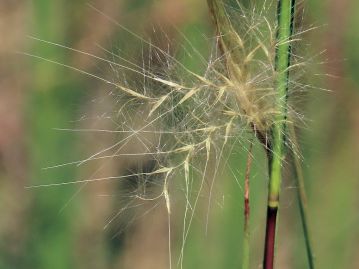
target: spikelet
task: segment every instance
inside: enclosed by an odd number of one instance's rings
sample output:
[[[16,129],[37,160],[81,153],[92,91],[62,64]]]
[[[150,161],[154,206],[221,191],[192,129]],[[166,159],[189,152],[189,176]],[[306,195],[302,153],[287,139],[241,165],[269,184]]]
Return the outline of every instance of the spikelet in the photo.
[[[230,9],[226,8],[224,1],[218,0],[208,0],[208,4],[210,8],[219,38],[219,44],[225,59],[226,71],[223,75],[223,80],[226,85],[228,90],[233,92],[242,114],[246,117],[247,123],[251,124],[256,131],[263,135],[268,131],[273,122],[273,117],[276,113],[275,104],[275,93],[273,88],[274,70],[274,41],[272,33],[272,27],[263,15],[253,14],[238,5],[237,10]],[[233,18],[240,18],[242,26],[237,29],[232,22]],[[267,27],[268,36],[263,36],[263,28]],[[236,12],[236,16],[232,17],[228,14]],[[264,56],[261,60],[260,56]]]

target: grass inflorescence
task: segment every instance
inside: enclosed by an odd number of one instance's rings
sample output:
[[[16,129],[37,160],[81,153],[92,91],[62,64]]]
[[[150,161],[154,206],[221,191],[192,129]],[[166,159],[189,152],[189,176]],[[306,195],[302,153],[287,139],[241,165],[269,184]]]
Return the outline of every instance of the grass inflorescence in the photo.
[[[293,37],[294,1],[280,0],[278,10],[278,23],[275,22],[273,2],[265,3],[260,7],[254,5],[244,6],[237,1],[207,0],[217,34],[214,39],[211,57],[207,60],[195,50],[194,51],[206,63],[204,72],[200,73],[189,69],[167,51],[121,27],[132,34],[147,47],[148,60],[140,66],[118,55],[111,53],[112,61],[85,52],[47,41],[38,40],[86,55],[109,64],[115,72],[116,79],[111,80],[69,65],[61,65],[106,83],[114,89],[111,94],[117,104],[111,113],[111,120],[117,125],[116,129],[79,129],[70,131],[81,131],[117,134],[118,141],[96,152],[83,160],[72,162],[67,164],[83,165],[95,160],[128,156],[144,156],[151,161],[151,169],[123,175],[50,184],[39,186],[53,186],[109,180],[123,180],[134,177],[141,178],[143,182],[132,197],[139,200],[163,201],[170,217],[172,211],[171,188],[172,180],[179,175],[183,178],[186,200],[183,224],[182,249],[180,257],[181,262],[183,258],[183,250],[202,190],[206,182],[210,182],[209,193],[210,197],[221,160],[226,158],[235,143],[243,144],[243,152],[247,151],[246,144],[251,143],[253,135],[261,142],[268,157],[269,179],[267,235],[264,268],[273,268],[275,224],[279,201],[281,174],[286,145],[292,141],[287,133],[286,125],[295,123],[299,114],[290,98],[291,93],[300,85],[289,79],[289,70],[301,65],[301,58],[291,55],[291,47],[298,39]],[[245,241],[243,259],[243,268],[249,268],[249,190],[247,189],[246,197]],[[124,150],[133,141],[140,144],[141,151],[130,153]],[[194,200],[191,198],[194,179],[200,179]],[[156,185],[159,192],[147,191],[149,185]],[[210,168],[212,160],[216,162],[214,172],[210,175]],[[246,182],[248,189],[250,171],[246,171]],[[161,61],[160,67],[154,68],[154,61]],[[48,59],[43,59],[53,63],[58,63]]]

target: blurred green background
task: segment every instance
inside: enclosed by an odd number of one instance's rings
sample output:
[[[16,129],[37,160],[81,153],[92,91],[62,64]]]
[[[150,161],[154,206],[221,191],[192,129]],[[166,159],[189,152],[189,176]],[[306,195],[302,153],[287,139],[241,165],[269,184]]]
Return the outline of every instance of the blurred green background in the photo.
[[[34,40],[31,36],[57,43],[111,60],[118,60],[115,55],[120,55],[140,64],[146,51],[144,44],[118,26],[123,25],[161,47],[178,53],[182,62],[191,69],[197,71],[203,68],[197,58],[182,52],[193,50],[193,46],[207,57],[210,52],[213,31],[205,0],[94,0],[90,2],[99,12],[89,6],[87,0],[31,0],[5,0],[0,2],[0,112],[0,268],[126,268],[157,269],[168,268],[167,231],[167,215],[163,204],[131,204],[126,187],[114,181],[40,188],[25,188],[28,186],[125,174],[146,160],[99,160],[88,166],[71,165],[52,169],[43,169],[50,166],[83,159],[116,141],[117,137],[111,134],[60,131],[55,128],[93,128],[112,129],[115,123],[109,118],[115,107],[113,90],[109,85],[68,68],[18,53],[24,52],[69,65],[111,80],[121,79],[122,74],[109,65],[87,55]],[[318,268],[359,268],[359,164],[359,52],[358,48],[359,2],[352,0],[305,1],[305,28],[319,27],[305,35],[304,44],[311,44],[308,55],[322,54],[308,64],[312,74],[304,79],[305,83],[330,90],[309,89],[303,102],[307,125],[301,130],[300,139],[304,157],[304,169],[309,201],[310,222]],[[243,179],[246,156],[239,151],[228,160],[239,181],[229,172],[221,178],[221,188],[215,200],[209,219],[208,232],[205,233],[206,217],[204,212],[196,214],[184,251],[184,268],[240,268],[243,221]],[[307,268],[306,260],[293,179],[289,175],[283,183],[277,253],[277,268]],[[263,251],[266,191],[265,161],[259,145],[255,146],[257,154],[251,178],[251,268],[260,268]],[[182,238],[180,214],[173,214],[172,219],[173,266],[177,265]],[[184,203],[183,198],[177,198],[178,204]],[[206,198],[200,207],[206,208]]]

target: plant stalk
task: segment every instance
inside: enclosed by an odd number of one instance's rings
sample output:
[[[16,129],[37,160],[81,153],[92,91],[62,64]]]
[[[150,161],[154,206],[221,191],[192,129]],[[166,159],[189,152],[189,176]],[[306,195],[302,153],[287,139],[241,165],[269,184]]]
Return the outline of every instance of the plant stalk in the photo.
[[[267,213],[266,230],[264,256],[263,269],[273,269],[274,264],[275,246],[275,241],[277,222],[277,216],[279,204],[279,199],[282,177],[282,164],[284,156],[284,144],[286,128],[287,112],[287,100],[288,84],[291,48],[290,40],[293,32],[294,10],[295,0],[278,0],[277,16],[278,24],[276,45],[275,66],[277,76],[276,81],[276,86],[278,97],[277,104],[279,111],[274,123],[271,131],[272,137],[272,150],[269,154],[269,183],[268,192]]]
[[[253,157],[252,153],[253,147],[253,140],[251,140],[248,155],[246,166],[245,180],[244,185],[244,233],[243,248],[242,265],[242,269],[249,269],[250,253],[250,175]]]

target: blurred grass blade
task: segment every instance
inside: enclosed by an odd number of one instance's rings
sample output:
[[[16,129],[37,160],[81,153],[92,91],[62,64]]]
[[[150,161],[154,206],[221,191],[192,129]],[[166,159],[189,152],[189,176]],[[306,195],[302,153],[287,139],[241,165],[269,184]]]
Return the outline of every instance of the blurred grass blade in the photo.
[[[304,178],[302,169],[301,162],[298,155],[300,154],[299,150],[299,146],[294,126],[290,124],[288,129],[293,146],[292,156],[294,161],[295,171],[295,178],[297,185],[297,193],[301,219],[303,230],[305,242],[309,268],[314,269],[315,267],[313,249],[312,241],[311,239],[308,222],[307,203],[307,197],[305,189]]]

